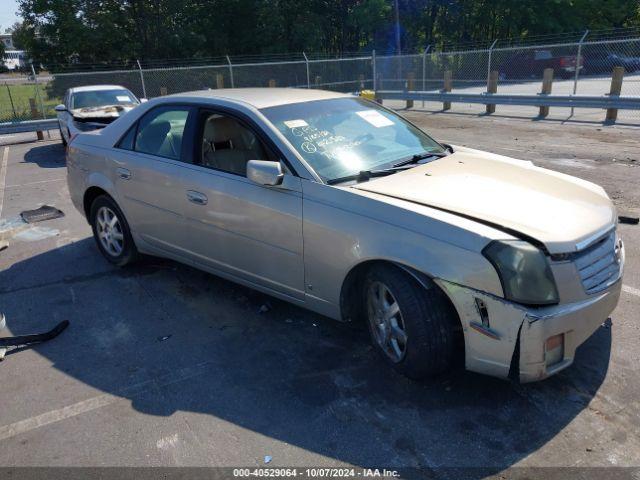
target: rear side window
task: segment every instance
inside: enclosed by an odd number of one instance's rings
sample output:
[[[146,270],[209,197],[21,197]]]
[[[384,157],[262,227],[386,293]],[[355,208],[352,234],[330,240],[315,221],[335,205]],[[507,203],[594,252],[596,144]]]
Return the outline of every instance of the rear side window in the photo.
[[[173,106],[159,107],[149,112],[140,120],[135,139],[135,151],[167,158],[179,160],[181,156],[182,142],[189,111],[189,107]]]
[[[137,124],[138,123],[134,124],[120,141],[116,147],[127,150],[134,150],[134,141],[136,132]]]

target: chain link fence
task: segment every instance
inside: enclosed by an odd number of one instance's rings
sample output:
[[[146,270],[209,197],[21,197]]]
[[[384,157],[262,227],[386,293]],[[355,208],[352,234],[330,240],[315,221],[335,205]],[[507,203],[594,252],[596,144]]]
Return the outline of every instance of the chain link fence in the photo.
[[[496,47],[497,41],[490,48],[436,52],[426,49],[421,55],[381,56],[376,57],[376,90],[418,90],[434,92],[443,91],[478,94],[491,91],[495,93],[533,95],[541,93],[544,73],[548,69],[554,70],[550,93],[561,95],[585,95],[602,96],[610,94],[612,74],[615,67],[624,67],[624,76],[620,96],[640,96],[640,38],[588,41],[586,32],[581,41],[521,46]],[[620,112],[619,119],[627,121],[640,122],[640,112],[626,110]]]
[[[255,58],[233,59],[226,57],[217,58],[204,65],[133,64],[112,70],[65,72],[0,79],[0,122],[17,121],[55,117],[54,106],[60,104],[67,88],[99,84],[115,84],[124,86],[140,97],[150,98],[187,91],[235,87],[284,87],[317,88],[346,92],[356,92],[364,89],[395,90],[450,91],[456,93],[480,93],[488,91],[511,94],[535,94],[540,92],[544,70],[553,69],[552,94],[604,95],[609,93],[613,67],[624,67],[625,73],[621,95],[640,96],[640,37],[590,41],[585,33],[579,41],[520,46],[503,45],[497,40],[491,47],[438,51],[427,48],[422,53],[406,55],[357,55],[341,58],[325,58],[321,56],[293,55],[261,62]],[[621,112],[625,120],[640,121],[640,111]]]

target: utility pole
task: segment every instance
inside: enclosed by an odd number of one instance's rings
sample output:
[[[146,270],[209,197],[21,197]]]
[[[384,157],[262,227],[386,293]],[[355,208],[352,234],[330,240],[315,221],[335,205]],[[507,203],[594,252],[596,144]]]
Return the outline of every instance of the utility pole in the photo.
[[[400,28],[399,9],[399,0],[395,0],[395,32],[396,54],[401,56]]]

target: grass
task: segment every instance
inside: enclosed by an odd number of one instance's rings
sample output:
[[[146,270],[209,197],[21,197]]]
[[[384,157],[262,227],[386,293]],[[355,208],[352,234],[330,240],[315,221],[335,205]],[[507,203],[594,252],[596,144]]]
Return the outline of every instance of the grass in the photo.
[[[31,97],[35,99],[38,112],[36,119],[42,118],[41,108],[44,107],[46,117],[51,118],[55,117],[55,112],[54,107],[63,101],[61,98],[49,98],[46,92],[46,84],[37,84],[37,90],[35,84],[8,84],[0,84],[0,122],[18,121],[35,119],[32,116],[29,100]]]

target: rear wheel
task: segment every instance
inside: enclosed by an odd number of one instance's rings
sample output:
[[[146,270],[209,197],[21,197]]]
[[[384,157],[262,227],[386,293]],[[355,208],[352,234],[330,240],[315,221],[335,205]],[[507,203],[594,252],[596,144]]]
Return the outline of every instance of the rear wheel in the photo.
[[[366,276],[363,289],[364,309],[373,345],[388,363],[405,376],[416,379],[424,378],[447,370],[452,365],[454,354],[454,330],[455,312],[445,297],[435,284],[426,289],[407,273],[395,266],[380,265],[371,269]]]
[[[123,266],[132,262],[137,258],[137,251],[127,222],[123,214],[113,199],[105,195],[101,195],[94,200],[91,206],[90,213],[90,222],[92,226],[93,234],[98,247],[103,255],[109,262],[119,266]]]

